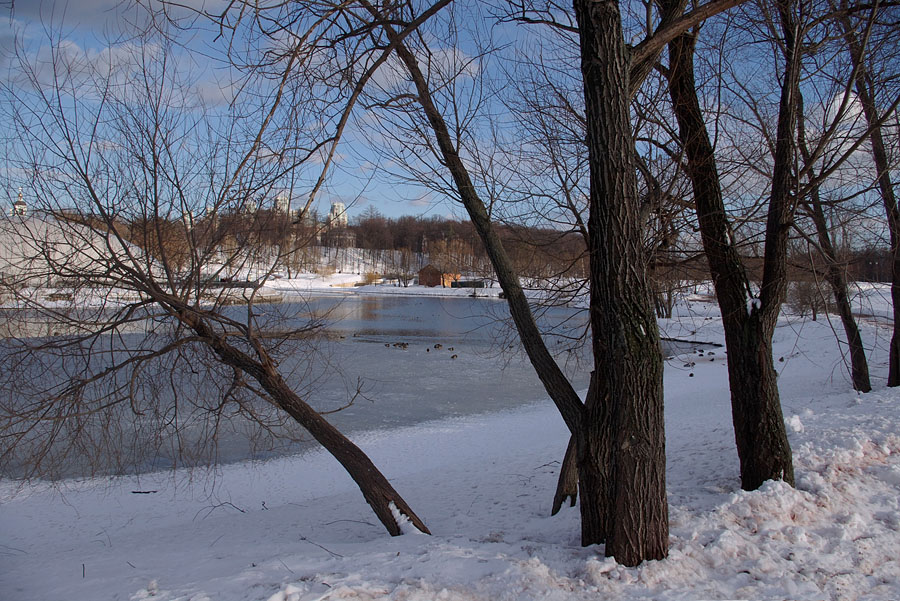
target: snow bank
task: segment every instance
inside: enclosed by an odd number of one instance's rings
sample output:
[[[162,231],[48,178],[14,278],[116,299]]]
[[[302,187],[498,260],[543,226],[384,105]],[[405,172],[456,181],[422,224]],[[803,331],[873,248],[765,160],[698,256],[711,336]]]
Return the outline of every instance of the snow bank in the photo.
[[[603,557],[602,548],[581,548],[577,507],[549,517],[550,502],[567,434],[550,403],[498,414],[433,423],[391,432],[368,433],[358,440],[435,534],[388,538],[349,479],[326,454],[316,453],[257,464],[230,465],[206,475],[170,473],[65,483],[61,488],[0,482],[0,597],[13,600],[79,599],[312,601],[341,599],[410,601],[658,599],[900,599],[900,415],[897,410],[900,393],[877,380],[875,393],[853,394],[828,323],[782,319],[776,332],[775,349],[787,425],[795,453],[797,489],[773,481],[754,492],[740,491],[731,426],[724,349],[675,357],[666,366],[668,485],[671,521],[670,557],[627,569]],[[695,298],[662,326],[666,335],[716,342],[723,338],[716,305]],[[878,342],[872,358],[872,374],[885,374],[885,334],[869,321],[863,325],[867,344]]]

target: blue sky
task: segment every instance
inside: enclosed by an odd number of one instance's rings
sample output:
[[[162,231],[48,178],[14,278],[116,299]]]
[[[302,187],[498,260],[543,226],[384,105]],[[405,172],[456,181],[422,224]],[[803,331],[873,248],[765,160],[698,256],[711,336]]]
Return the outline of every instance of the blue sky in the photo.
[[[142,18],[140,12],[123,4],[122,0],[15,0],[12,10],[0,0],[8,26],[0,29],[0,66],[7,68],[16,37],[23,43],[30,54],[48,44],[44,25],[49,23],[62,32],[63,39],[86,51],[103,52],[127,42],[123,37],[123,24]],[[389,178],[373,167],[377,159],[370,146],[377,139],[357,130],[348,132],[338,152],[340,159],[317,198],[315,206],[321,214],[326,214],[332,201],[345,202],[351,219],[372,206],[387,216],[414,215],[450,215],[457,212],[449,202],[421,187],[409,185]],[[209,67],[205,55],[213,41],[211,35],[197,27],[183,33],[183,39],[187,41],[183,50],[202,73],[199,77],[208,79],[204,84],[209,96],[228,94],[219,90],[220,83],[216,81],[215,69]],[[182,0],[182,4],[213,10],[226,4],[222,0]],[[297,208],[305,202],[305,196],[294,194],[293,206]],[[16,190],[8,190],[8,196],[14,199]]]

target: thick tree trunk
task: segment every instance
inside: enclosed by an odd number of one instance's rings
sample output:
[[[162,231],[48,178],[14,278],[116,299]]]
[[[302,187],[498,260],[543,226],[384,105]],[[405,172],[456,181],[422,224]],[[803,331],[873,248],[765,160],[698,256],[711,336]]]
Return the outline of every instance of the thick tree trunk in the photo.
[[[742,487],[749,490],[757,488],[767,479],[782,479],[793,484],[793,471],[791,453],[784,425],[771,350],[771,340],[783,290],[771,281],[764,296],[769,305],[765,310],[762,299],[754,298],[748,276],[737,249],[725,209],[715,158],[697,96],[693,67],[694,35],[684,34],[670,43],[669,89],[679,127],[679,133],[686,155],[703,245],[711,271],[725,331],[734,428],[740,463]],[[776,213],[770,220],[771,228],[786,228],[789,224],[778,221],[783,214]],[[767,253],[785,253],[785,244],[769,244]],[[768,278],[784,277],[784,271],[768,267]],[[787,259],[782,255],[766,257],[767,263]],[[787,235],[782,229],[777,235]]]
[[[584,82],[590,185],[588,230],[590,259],[590,312],[595,370],[592,380],[593,394],[585,401],[586,421],[576,438],[582,514],[582,544],[606,542],[606,553],[627,566],[665,557],[668,550],[668,512],[665,488],[665,448],[662,382],[662,357],[642,243],[641,218],[629,108],[629,55],[623,40],[618,2],[610,0],[575,0],[574,6],[580,32],[582,77]]]
[[[412,52],[399,43],[396,52],[408,70],[445,165],[494,266],[521,339],[537,373],[576,440],[579,475],[582,479],[583,544],[607,541],[606,553],[631,566],[643,560],[665,557],[668,541],[661,379],[662,360],[640,249],[640,233],[630,212],[639,215],[628,116],[627,58],[617,23],[618,44],[616,57],[598,56],[598,62],[607,61],[612,65],[619,98],[614,136],[616,147],[626,149],[608,165],[604,177],[618,180],[619,169],[625,167],[626,185],[617,189],[615,199],[601,200],[603,192],[597,187],[594,205],[605,204],[606,215],[598,221],[618,216],[616,210],[626,210],[629,218],[619,226],[621,231],[608,230],[616,249],[629,251],[606,259],[604,276],[591,276],[603,289],[595,298],[606,306],[592,308],[593,318],[611,340],[600,343],[600,347],[616,347],[609,354],[598,355],[615,362],[615,368],[604,367],[603,378],[616,371],[616,383],[589,401],[591,416],[556,364],[542,340],[509,259],[461,159],[441,113],[434,104],[429,86]],[[618,318],[623,327],[616,331],[615,323],[600,326],[601,314],[622,312]],[[396,35],[390,25],[381,25],[392,43]],[[607,160],[594,144],[593,162]],[[380,21],[385,16],[369,5],[370,12]],[[636,235],[628,242],[623,234]],[[609,122],[596,126],[605,129]],[[618,20],[617,6],[612,6]]]
[[[746,490],[755,490],[768,480],[783,480],[793,486],[794,480],[792,455],[785,428],[777,385],[777,373],[774,368],[771,343],[772,332],[761,323],[758,312],[754,311],[750,316],[725,320],[726,346],[728,354],[728,369],[731,392],[733,424],[740,463],[741,486]]]
[[[263,351],[260,360],[256,360],[229,343],[201,318],[188,312],[183,312],[179,318],[197,333],[224,363],[240,370],[257,381],[279,407],[285,411],[311,434],[341,465],[356,483],[366,500],[388,532],[394,537],[403,534],[394,511],[409,519],[410,523],[423,533],[430,534],[429,530],[363,451],[353,443],[292,391]]]

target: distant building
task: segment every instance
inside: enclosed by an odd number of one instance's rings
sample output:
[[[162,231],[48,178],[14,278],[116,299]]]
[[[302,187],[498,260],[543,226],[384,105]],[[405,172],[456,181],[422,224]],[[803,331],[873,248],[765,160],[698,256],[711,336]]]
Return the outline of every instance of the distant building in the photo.
[[[10,211],[10,216],[26,216],[27,212],[27,205],[24,200],[22,188],[20,186],[18,193],[18,197],[16,201],[14,201],[13,205]]]
[[[70,281],[76,273],[99,281],[108,275],[108,267],[111,261],[126,262],[142,255],[139,249],[129,247],[127,255],[116,234],[101,232],[84,223],[35,214],[28,216],[21,214],[7,216],[0,214],[0,279],[4,284],[16,287],[23,286],[54,285],[58,282]]]
[[[330,210],[326,220],[328,227],[335,228],[348,227],[348,217],[344,203],[336,202],[331,204]]]
[[[434,287],[438,286],[445,287],[451,287],[453,283],[459,281],[461,277],[459,273],[444,273],[430,263],[418,271],[418,281],[421,286]]]
[[[274,204],[274,208],[275,212],[283,214],[289,214],[291,201],[289,197],[284,195],[280,195],[275,198]]]

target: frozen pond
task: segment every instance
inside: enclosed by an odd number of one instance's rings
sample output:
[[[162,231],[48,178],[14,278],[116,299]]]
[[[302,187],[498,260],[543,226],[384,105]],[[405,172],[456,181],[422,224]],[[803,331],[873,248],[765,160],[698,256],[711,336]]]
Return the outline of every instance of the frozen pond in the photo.
[[[328,329],[340,338],[332,360],[344,377],[327,382],[319,392],[319,403],[338,403],[346,398],[346,385],[360,381],[364,398],[330,418],[338,427],[348,431],[389,428],[449,417],[496,411],[537,401],[547,396],[511,329],[505,302],[491,299],[379,296],[350,296],[345,298],[321,297],[310,299],[310,305],[316,311],[330,309]],[[569,309],[553,308],[540,317],[543,324],[559,334],[550,338],[550,346],[557,350],[557,359],[578,389],[587,387],[590,370],[580,351],[568,349],[567,338],[576,335],[586,326],[586,314]]]
[[[286,354],[279,359],[287,382],[311,405],[322,412],[344,407],[327,418],[350,438],[373,430],[390,430],[424,422],[499,411],[541,401],[548,402],[546,393],[525,356],[509,319],[506,301],[485,298],[340,294],[289,297],[277,305],[258,305],[253,309],[270,328],[288,330],[301,327],[312,319],[322,319],[323,329],[314,338],[314,353]],[[592,360],[578,342],[587,327],[587,311],[561,307],[539,309],[538,319],[557,362],[578,390],[587,389]],[[289,426],[294,440],[278,439],[262,443],[251,436],[246,417],[238,415],[215,435],[215,462],[226,463],[291,454],[315,447],[315,443],[299,427]],[[172,449],[171,439],[163,445],[154,439],[154,427],[144,426],[140,418],[128,413],[126,426],[135,432],[126,443],[134,449],[149,449],[136,464],[118,469],[148,471],[179,465],[205,464],[209,456],[177,457],[164,449]],[[174,384],[180,391],[178,396],[189,402],[192,395],[217,399],[202,375],[189,382],[178,377]],[[177,439],[189,445],[204,440],[204,425],[181,427]],[[62,476],[78,475],[83,471],[77,458],[62,467]],[[163,409],[172,405],[171,394],[161,388],[157,397]],[[147,335],[134,333],[121,338],[124,344],[135,344]],[[9,463],[2,472],[15,476],[18,467]],[[227,309],[238,314],[247,309],[237,306]]]

